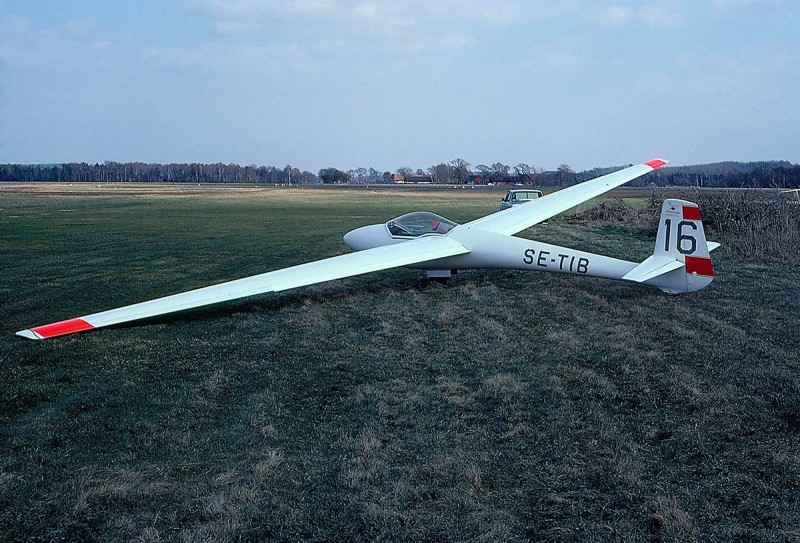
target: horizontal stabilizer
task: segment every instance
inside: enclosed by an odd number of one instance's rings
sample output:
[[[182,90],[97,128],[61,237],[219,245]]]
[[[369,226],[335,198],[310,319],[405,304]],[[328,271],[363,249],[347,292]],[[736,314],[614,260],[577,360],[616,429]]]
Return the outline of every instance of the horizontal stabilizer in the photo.
[[[684,267],[684,263],[673,258],[665,257],[658,257],[654,255],[649,257],[632,270],[622,277],[622,279],[643,283],[649,280]]]
[[[707,241],[707,248],[710,253],[722,245],[718,242]]]

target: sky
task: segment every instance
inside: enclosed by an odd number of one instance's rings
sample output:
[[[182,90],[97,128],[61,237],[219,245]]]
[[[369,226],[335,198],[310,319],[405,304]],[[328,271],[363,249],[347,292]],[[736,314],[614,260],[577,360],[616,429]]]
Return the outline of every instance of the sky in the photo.
[[[43,163],[116,161],[230,163],[296,167],[316,173],[320,168],[395,170],[401,167],[422,168],[460,158],[472,164],[526,164],[547,170],[566,164],[577,170],[628,164],[660,156],[678,165],[725,161],[800,160],[800,0],[405,0],[136,0],[0,0],[0,163]]]

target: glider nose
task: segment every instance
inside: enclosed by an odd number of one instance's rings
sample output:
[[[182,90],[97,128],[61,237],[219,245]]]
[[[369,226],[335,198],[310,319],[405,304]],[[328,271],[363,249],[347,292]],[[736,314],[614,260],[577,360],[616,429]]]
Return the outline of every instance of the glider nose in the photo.
[[[343,238],[344,243],[354,250],[362,250],[390,244],[396,242],[389,235],[384,224],[379,224],[375,225],[371,225],[358,228],[347,233]]]
[[[356,229],[351,231],[346,233],[343,238],[343,242],[349,247],[356,250],[361,250],[357,246],[359,237]]]

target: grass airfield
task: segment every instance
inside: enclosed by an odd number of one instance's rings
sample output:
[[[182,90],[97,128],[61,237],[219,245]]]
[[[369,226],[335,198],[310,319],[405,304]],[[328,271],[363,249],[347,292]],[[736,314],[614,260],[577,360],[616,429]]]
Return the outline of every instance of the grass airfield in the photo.
[[[38,343],[14,337],[17,330],[346,252],[340,237],[348,230],[415,210],[430,210],[462,223],[497,209],[500,191],[332,190],[236,187],[0,185],[0,261],[3,269],[0,352],[0,537],[4,541],[693,541],[788,541],[800,538],[800,295],[800,270],[794,265],[737,256],[723,246],[714,253],[717,280],[704,292],[672,297],[636,284],[522,271],[464,271],[445,284],[424,282],[422,272],[400,269],[235,302]],[[622,224],[579,222],[558,218],[520,235],[633,260],[650,255],[655,240]]]

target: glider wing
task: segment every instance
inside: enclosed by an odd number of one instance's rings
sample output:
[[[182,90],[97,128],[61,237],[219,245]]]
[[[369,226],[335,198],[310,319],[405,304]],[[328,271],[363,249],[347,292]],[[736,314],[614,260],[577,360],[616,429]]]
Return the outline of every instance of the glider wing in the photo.
[[[537,224],[621,185],[661,167],[668,162],[660,159],[654,159],[647,162],[631,166],[615,172],[569,187],[520,205],[488,215],[470,222],[465,225],[503,234],[512,235]]]
[[[405,242],[346,254],[227,282],[106,311],[41,326],[18,332],[17,335],[31,339],[44,339],[208,305],[268,292],[274,292],[387,269],[411,265],[442,258],[468,253],[468,249],[454,240],[443,236],[429,236]]]

